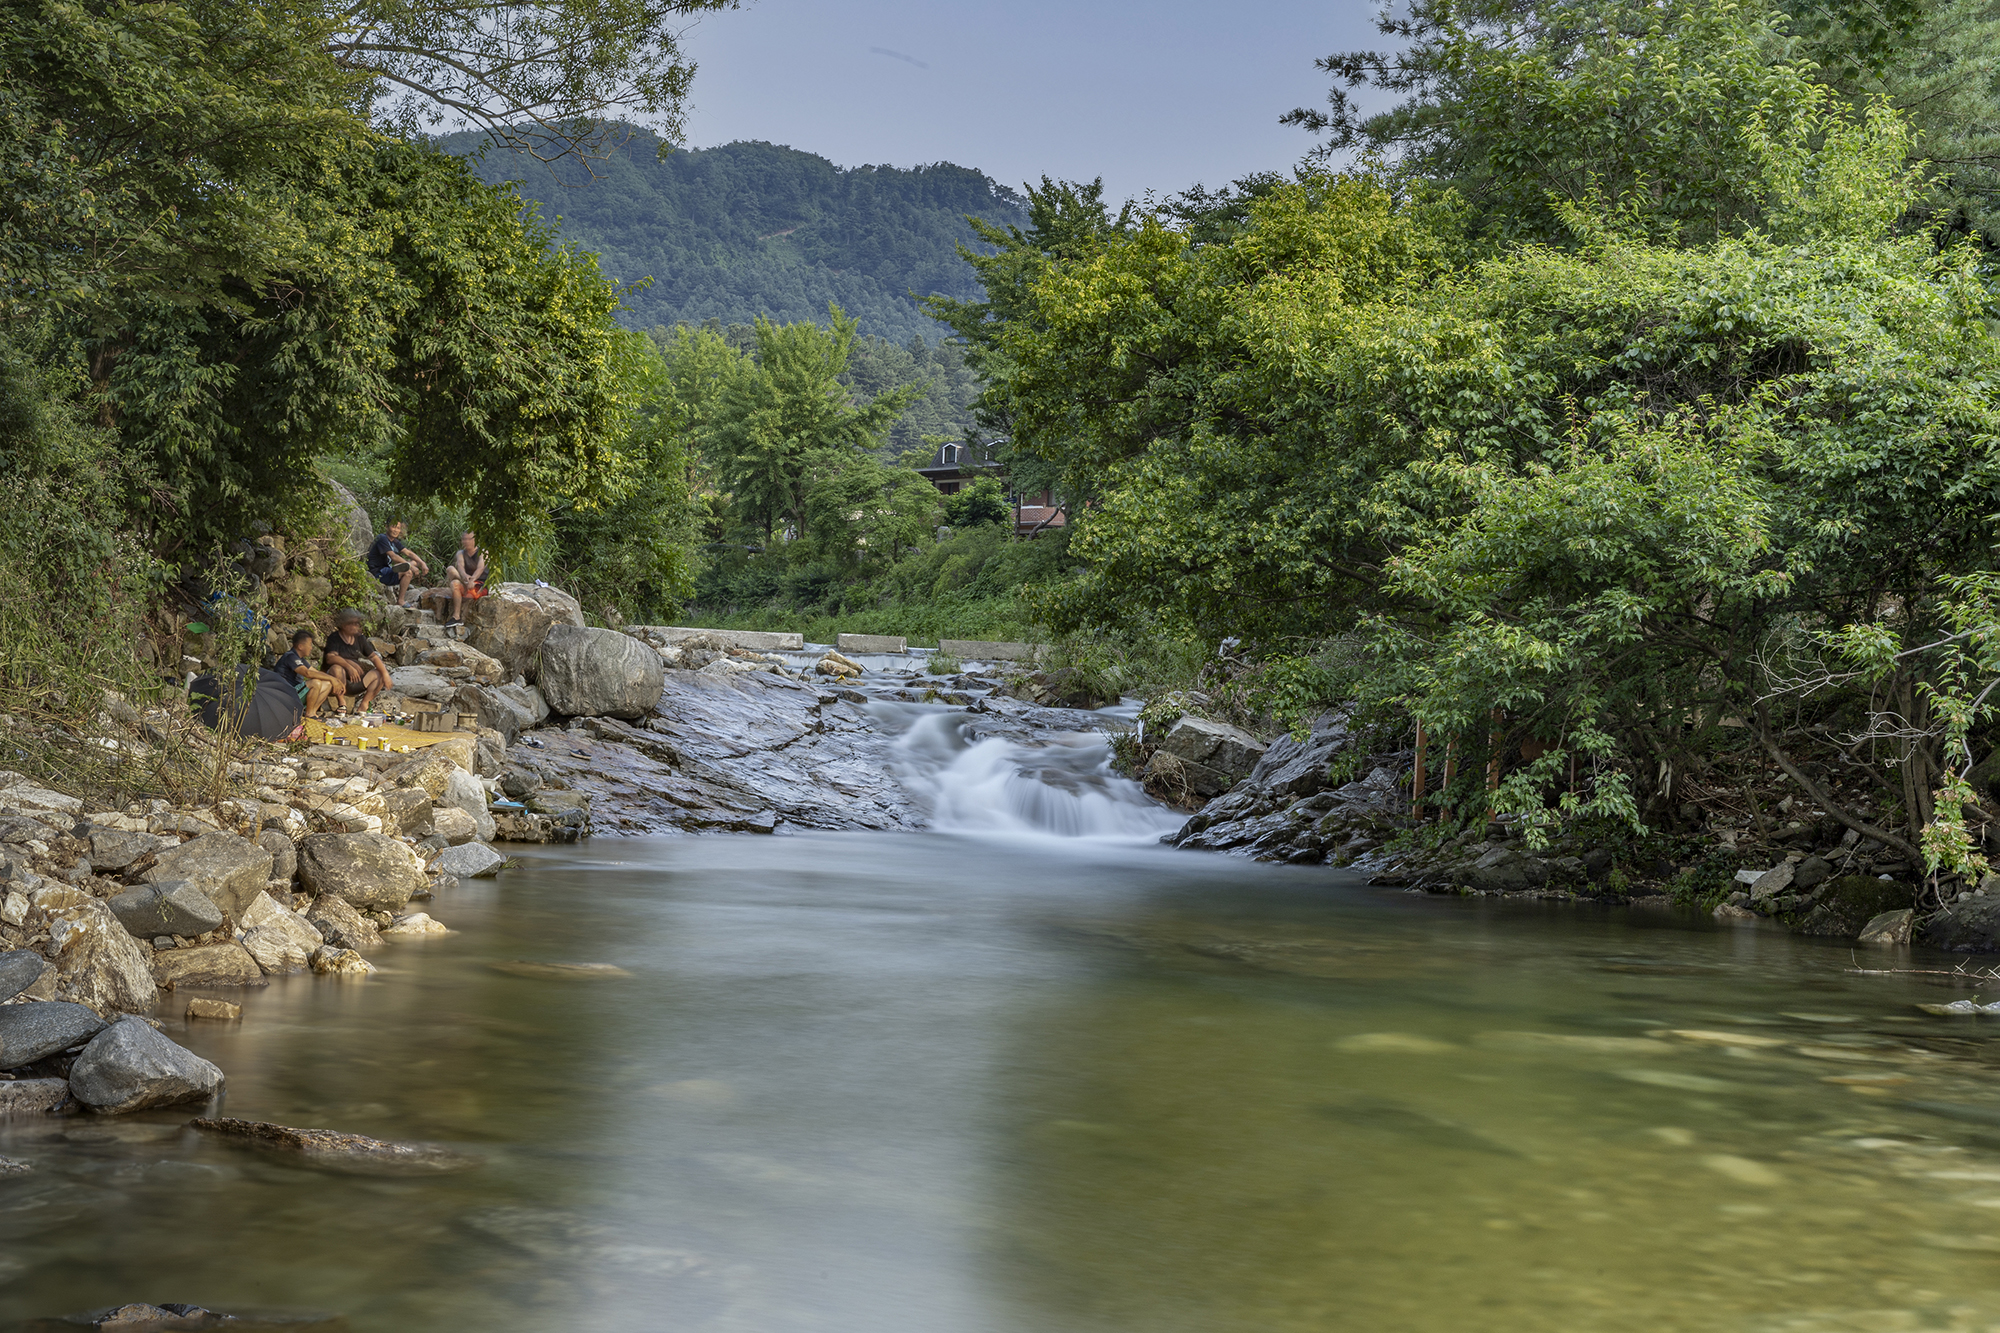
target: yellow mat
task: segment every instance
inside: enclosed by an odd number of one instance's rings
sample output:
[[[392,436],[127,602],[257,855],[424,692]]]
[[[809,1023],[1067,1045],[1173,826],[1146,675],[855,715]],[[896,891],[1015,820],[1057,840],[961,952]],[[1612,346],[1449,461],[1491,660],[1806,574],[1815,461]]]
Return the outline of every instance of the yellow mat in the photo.
[[[394,724],[372,726],[329,724],[320,718],[307,718],[305,722],[307,739],[314,743],[360,746],[365,740],[365,748],[409,751],[430,746],[466,733],[452,731],[442,732],[421,732]]]

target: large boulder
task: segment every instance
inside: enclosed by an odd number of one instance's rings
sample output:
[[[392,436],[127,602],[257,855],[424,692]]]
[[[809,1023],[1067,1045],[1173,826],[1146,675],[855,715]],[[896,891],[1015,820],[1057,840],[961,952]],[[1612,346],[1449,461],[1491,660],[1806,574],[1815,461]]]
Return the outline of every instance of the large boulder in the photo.
[[[327,479],[333,495],[332,514],[338,527],[339,535],[349,554],[357,559],[365,557],[374,539],[373,524],[366,511],[353,494],[338,482]]]
[[[494,837],[494,825],[490,814],[486,790],[478,779],[467,773],[457,772],[448,776],[439,804],[445,807],[454,807],[466,813],[473,819],[475,836],[488,841]]]
[[[1988,893],[1951,905],[1924,923],[1917,933],[1920,942],[1931,947],[1958,952],[1988,952],[2000,950],[2000,896]],[[1878,911],[1889,911],[1909,904],[1907,890],[1900,901],[1882,903]]]
[[[424,864],[406,845],[377,833],[316,834],[299,843],[300,879],[314,895],[334,895],[358,907],[399,911],[425,882]]]
[[[259,894],[246,911],[242,920],[244,932],[240,942],[265,974],[273,974],[303,971],[308,967],[312,954],[325,943],[323,935],[302,915],[278,904],[267,894]]]
[[[329,895],[316,898],[306,911],[306,919],[321,934],[326,946],[342,950],[363,951],[380,946],[381,938],[375,925],[344,899]]]
[[[467,624],[467,641],[479,651],[499,660],[507,679],[519,675],[532,682],[538,680],[538,659],[551,628],[560,625],[582,628],[585,622],[578,601],[557,589],[533,584],[503,583],[489,589],[485,597],[469,603],[464,613]]]
[[[460,688],[454,697],[453,704],[459,712],[475,714],[478,727],[492,729],[500,733],[507,744],[511,745],[522,731],[534,726],[538,720],[532,711],[513,697],[514,691],[478,685],[468,685]]]
[[[76,1098],[100,1113],[118,1113],[208,1099],[222,1089],[225,1080],[221,1069],[173,1042],[139,1018],[127,1016],[94,1036],[70,1069],[69,1084]]]
[[[29,1064],[84,1042],[104,1028],[105,1020],[88,1007],[65,1001],[44,1001],[0,1006],[0,1069],[10,1069]]]
[[[561,625],[550,629],[542,646],[539,685],[553,712],[574,716],[640,719],[658,706],[664,685],[664,665],[656,652],[637,639],[614,631]]]
[[[442,704],[452,701],[459,688],[457,683],[441,675],[435,669],[425,666],[391,667],[391,690],[396,694]]]
[[[157,997],[149,949],[138,942],[103,900],[88,899],[48,911],[50,946],[55,973],[52,990],[55,997],[81,1004],[103,1014],[150,1011]]]
[[[154,865],[140,877],[151,884],[185,880],[207,895],[216,906],[236,918],[256,894],[262,891],[271,877],[273,857],[267,849],[230,831],[210,832],[160,854]]]
[[[1240,779],[1249,775],[1267,751],[1265,746],[1240,728],[1186,715],[1176,721],[1161,739],[1147,773],[1181,786],[1195,795],[1212,796],[1228,790]]]
[[[186,881],[143,885],[105,900],[105,905],[131,935],[147,941],[166,934],[188,938],[202,935],[219,927],[223,921],[223,913],[208,896]]]
[[[1349,731],[1343,714],[1328,712],[1316,720],[1307,738],[1301,741],[1287,734],[1272,742],[1249,774],[1251,781],[1280,796],[1301,797],[1313,795],[1325,786],[1331,762],[1349,741]]]
[[[166,950],[153,955],[153,976],[162,989],[172,990],[184,987],[227,987],[264,984],[264,974],[254,958],[238,943],[228,942],[214,945]]]

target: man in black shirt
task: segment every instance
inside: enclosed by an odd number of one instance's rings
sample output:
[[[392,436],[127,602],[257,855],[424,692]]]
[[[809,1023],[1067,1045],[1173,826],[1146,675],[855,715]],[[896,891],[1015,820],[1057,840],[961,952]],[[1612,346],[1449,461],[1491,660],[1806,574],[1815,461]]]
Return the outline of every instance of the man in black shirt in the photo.
[[[336,632],[328,639],[323,656],[324,666],[340,683],[343,696],[352,694],[358,689],[364,693],[359,711],[366,712],[374,699],[390,682],[390,671],[370,640],[361,632],[362,616],[357,609],[342,610],[336,617]]]
[[[371,573],[392,597],[397,605],[407,606],[409,589],[415,574],[427,572],[427,564],[416,554],[407,550],[402,539],[407,529],[401,520],[392,520],[383,534],[377,536],[367,555],[367,565]]]
[[[335,676],[311,667],[308,660],[314,644],[314,633],[309,629],[300,629],[292,637],[290,650],[277,660],[275,668],[295,690],[305,706],[305,717],[315,717],[337,684]]]

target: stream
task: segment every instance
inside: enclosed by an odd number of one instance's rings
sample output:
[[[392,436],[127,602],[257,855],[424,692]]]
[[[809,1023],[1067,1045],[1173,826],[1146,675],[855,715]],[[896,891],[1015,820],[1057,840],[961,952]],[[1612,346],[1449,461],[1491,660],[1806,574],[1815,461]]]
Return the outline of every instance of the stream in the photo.
[[[0,1180],[0,1325],[15,1327],[129,1300],[194,1302],[224,1311],[336,1315],[349,1330],[672,1330],[676,1333],[1452,1333],[1986,1330],[2000,1324],[2000,1019],[1931,1019],[1913,1004],[1953,996],[1913,976],[1854,976],[1847,945],[1630,909],[1440,898],[1367,887],[1354,875],[1160,849],[1174,818],[1110,775],[1102,735],[967,742],[947,709],[874,703],[900,730],[893,761],[930,804],[936,832],[620,838],[520,851],[522,867],[445,893],[427,908],[457,933],[386,949],[361,983],[294,975],[245,993],[240,1024],[183,1023],[184,995],[161,1005],[164,1030],[228,1072],[223,1114],[454,1146],[481,1163],[453,1175],[343,1175],[183,1131],[190,1111],[0,1121],[0,1153],[34,1168]],[[547,976],[517,961],[615,964],[625,977]]]

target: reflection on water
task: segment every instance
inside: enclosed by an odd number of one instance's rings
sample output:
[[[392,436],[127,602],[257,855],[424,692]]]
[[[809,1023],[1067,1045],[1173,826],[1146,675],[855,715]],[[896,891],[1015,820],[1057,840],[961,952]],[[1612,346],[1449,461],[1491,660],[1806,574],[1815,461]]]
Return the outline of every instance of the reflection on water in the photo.
[[[1909,979],[1851,977],[1846,950],[1763,932],[1698,931],[1622,913],[1438,900],[1367,890],[1336,874],[1097,843],[870,835],[616,842],[535,853],[530,867],[434,904],[457,935],[398,947],[363,984],[295,977],[248,996],[240,1026],[167,1027],[230,1073],[229,1114],[457,1145],[486,1159],[478,1171],[413,1179],[338,1175],[181,1133],[181,1115],[4,1122],[0,1152],[37,1168],[0,1183],[0,1323],[140,1299],[343,1311],[355,1330],[698,1330],[702,1333],[1152,1333],[1311,1330],[1970,1330],[2000,1327],[2000,1130],[1988,1020],[1924,1019],[1910,1005],[1938,994]],[[510,959],[616,964],[631,977],[567,977],[493,967]]]

